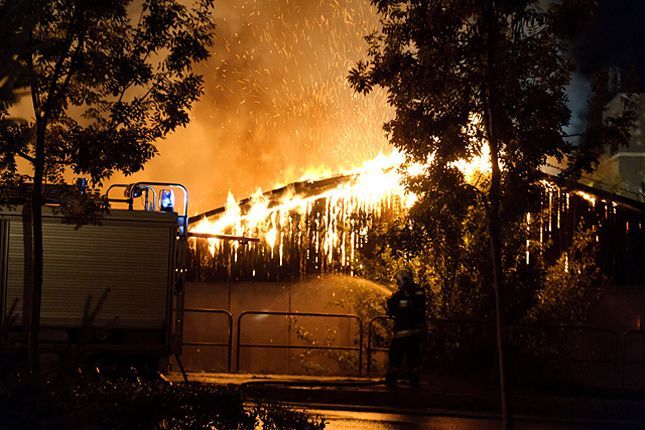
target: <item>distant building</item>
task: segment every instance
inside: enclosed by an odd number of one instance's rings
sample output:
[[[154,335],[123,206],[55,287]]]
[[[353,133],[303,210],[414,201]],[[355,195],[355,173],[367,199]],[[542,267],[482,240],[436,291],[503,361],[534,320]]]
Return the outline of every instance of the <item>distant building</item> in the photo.
[[[627,146],[618,148],[607,148],[606,153],[601,159],[594,177],[603,183],[601,188],[607,189],[619,195],[641,201],[645,201],[645,138],[643,134],[645,127],[645,93],[639,93],[637,107],[637,118],[631,133],[631,141]],[[627,96],[623,93],[618,93],[608,102],[604,113],[604,117],[616,117],[622,113],[623,105],[622,100]]]

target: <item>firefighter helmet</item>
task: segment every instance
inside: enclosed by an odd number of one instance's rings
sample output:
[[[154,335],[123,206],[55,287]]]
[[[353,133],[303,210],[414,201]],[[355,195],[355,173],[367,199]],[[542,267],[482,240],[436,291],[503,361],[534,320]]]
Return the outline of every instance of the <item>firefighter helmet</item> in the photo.
[[[396,282],[399,287],[404,287],[402,286],[408,285],[412,283],[412,275],[410,271],[406,269],[404,269],[397,272],[396,271],[395,278]]]

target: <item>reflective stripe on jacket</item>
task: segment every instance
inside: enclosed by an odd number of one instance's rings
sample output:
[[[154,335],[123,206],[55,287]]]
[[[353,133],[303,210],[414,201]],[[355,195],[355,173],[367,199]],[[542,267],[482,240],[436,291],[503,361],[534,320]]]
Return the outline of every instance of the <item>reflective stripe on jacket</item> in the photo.
[[[393,334],[393,338],[400,338],[413,336],[417,335],[421,335],[424,333],[424,329],[405,329],[407,330],[402,330],[398,331]]]

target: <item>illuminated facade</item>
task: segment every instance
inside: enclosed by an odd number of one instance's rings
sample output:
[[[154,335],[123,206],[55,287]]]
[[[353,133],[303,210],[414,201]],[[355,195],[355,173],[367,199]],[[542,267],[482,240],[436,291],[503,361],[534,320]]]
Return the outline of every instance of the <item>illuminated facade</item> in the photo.
[[[631,133],[631,141],[626,147],[614,148],[607,148],[607,152],[603,157],[594,176],[604,183],[604,188],[609,188],[614,193],[645,202],[645,137],[643,133],[645,122],[645,92],[637,96],[637,118]],[[622,93],[618,93],[606,106],[605,117],[615,117],[620,115],[622,110],[622,98],[627,97]]]

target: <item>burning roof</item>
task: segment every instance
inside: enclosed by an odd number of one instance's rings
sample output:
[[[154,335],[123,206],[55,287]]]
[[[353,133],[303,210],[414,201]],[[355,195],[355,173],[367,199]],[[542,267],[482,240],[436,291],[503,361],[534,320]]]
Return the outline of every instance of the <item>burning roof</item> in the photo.
[[[361,168],[334,176],[303,180],[265,192],[259,190],[250,197],[238,202],[230,193],[225,206],[191,218],[191,233],[206,235],[231,235],[239,237],[258,237],[260,242],[243,244],[239,242],[213,239],[192,242],[200,267],[207,268],[217,277],[240,279],[284,280],[307,274],[334,273],[354,274],[360,267],[359,252],[366,243],[369,233],[375,224],[394,218],[416,201],[416,196],[406,191],[403,181],[405,175],[414,174],[415,167],[402,168],[404,157],[396,152],[389,156],[380,156],[364,164]],[[622,231],[626,234],[634,234],[634,225],[641,231],[644,208],[640,202],[627,202],[622,198],[581,185],[571,188],[558,183],[556,178],[548,176],[542,181],[544,190],[539,218],[534,220],[539,226],[536,240],[545,244],[554,238],[562,236],[562,231],[576,228],[580,217],[594,217],[600,241],[603,231]],[[480,158],[457,165],[467,177],[485,169],[485,152]],[[527,247],[527,262],[531,258]],[[640,220],[635,225],[632,218]],[[558,241],[559,247],[566,245]]]
[[[403,160],[401,154],[395,153],[388,157],[380,156],[358,169],[335,176],[313,180],[304,180],[287,185],[266,193],[259,190],[249,198],[238,202],[230,193],[225,206],[192,218],[192,233],[229,234],[237,236],[257,236],[263,239],[261,244],[250,245],[256,249],[251,251],[271,260],[276,258],[278,266],[297,264],[313,270],[323,270],[330,265],[336,265],[340,270],[352,273],[356,259],[356,252],[362,245],[373,222],[387,214],[394,214],[411,205],[416,198],[405,190],[399,168]],[[209,243],[211,255],[229,255],[232,251],[234,260],[238,258],[237,251],[240,245],[212,239]]]

